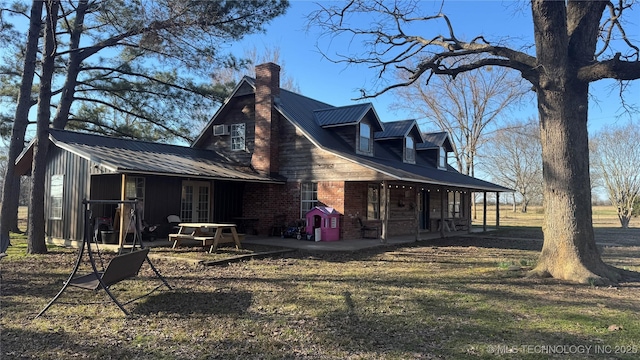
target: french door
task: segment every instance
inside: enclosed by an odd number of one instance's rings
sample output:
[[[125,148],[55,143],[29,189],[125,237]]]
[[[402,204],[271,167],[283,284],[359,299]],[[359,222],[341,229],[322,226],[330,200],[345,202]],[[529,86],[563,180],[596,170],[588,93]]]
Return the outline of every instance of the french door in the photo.
[[[181,208],[180,217],[183,222],[210,222],[210,217],[211,186],[210,182],[196,181],[183,181],[182,185]]]

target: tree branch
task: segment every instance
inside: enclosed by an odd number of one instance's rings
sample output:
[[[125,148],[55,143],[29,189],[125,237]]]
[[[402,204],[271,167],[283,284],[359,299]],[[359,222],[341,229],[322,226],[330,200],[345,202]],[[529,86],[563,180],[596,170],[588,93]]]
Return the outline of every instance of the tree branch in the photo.
[[[624,61],[620,60],[621,55],[618,53],[612,59],[593,63],[583,67],[578,70],[578,78],[583,81],[590,82],[608,78],[620,80],[633,80],[640,79],[640,61]]]
[[[320,51],[326,59],[335,63],[364,64],[372,68],[377,68],[378,78],[383,78],[383,74],[391,67],[409,74],[406,82],[398,83],[370,93],[362,89],[360,99],[376,97],[392,89],[414,84],[423,74],[449,75],[454,78],[460,73],[477,69],[484,66],[497,66],[509,68],[519,71],[524,78],[532,82],[537,82],[537,75],[534,70],[537,65],[536,59],[526,53],[500,46],[491,45],[483,36],[477,36],[467,43],[456,36],[453,25],[448,17],[440,12],[434,15],[426,16],[414,15],[419,10],[417,2],[402,3],[405,9],[398,9],[397,4],[393,7],[380,0],[370,1],[354,0],[343,7],[324,7],[309,16],[310,20],[325,28],[327,36],[334,37],[347,34],[353,38],[364,37],[366,46],[371,49],[364,53],[355,55],[337,54],[337,58],[332,58]],[[446,28],[445,33],[437,34],[430,38],[410,34],[411,24],[442,20]],[[365,14],[371,17],[373,13],[383,18],[377,23],[373,23],[370,28],[350,27],[347,23],[347,15]],[[406,63],[415,57],[424,59],[414,68]],[[482,59],[469,62],[466,58],[470,55],[478,55]]]
[[[130,115],[147,121],[150,123],[163,129],[173,136],[191,141],[194,139],[185,138],[184,134],[177,131],[171,127],[166,125],[162,122],[154,118],[122,108],[118,107],[114,104],[109,102],[91,98],[76,97],[76,100],[82,101],[84,102],[101,104],[113,109],[124,114]]]

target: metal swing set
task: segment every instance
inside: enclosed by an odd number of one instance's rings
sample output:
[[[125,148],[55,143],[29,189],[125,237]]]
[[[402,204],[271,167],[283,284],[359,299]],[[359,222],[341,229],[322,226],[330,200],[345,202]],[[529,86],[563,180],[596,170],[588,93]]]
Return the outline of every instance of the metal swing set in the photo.
[[[114,303],[127,315],[131,315],[123,306],[147,296],[163,286],[173,289],[148,258],[149,248],[144,248],[136,208],[137,200],[83,200],[84,210],[84,234],[83,239],[74,268],[60,290],[50,302],[37,314],[35,318],[41,316],[55,303],[69,286],[95,291],[102,289],[106,292]],[[105,269],[98,244],[98,232],[93,230],[91,206],[96,204],[118,204],[124,212],[125,204],[131,205],[129,217],[130,224],[134,224],[134,231],[132,243],[129,250],[120,246],[117,256],[111,259]],[[145,260],[162,283],[146,294],[123,303],[119,302],[110,289],[110,286],[136,276]],[[77,276],[78,269],[83,261],[85,250],[88,256],[92,271],[86,274]],[[98,269],[94,252],[91,248],[92,241],[95,245],[97,256],[103,270]]]

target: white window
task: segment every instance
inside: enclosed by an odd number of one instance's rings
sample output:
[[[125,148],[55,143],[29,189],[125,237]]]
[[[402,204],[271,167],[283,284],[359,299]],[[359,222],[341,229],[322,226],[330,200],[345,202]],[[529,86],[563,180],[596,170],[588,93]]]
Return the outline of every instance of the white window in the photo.
[[[364,123],[360,123],[359,130],[359,139],[358,150],[362,153],[370,154],[372,151],[371,130],[371,126]]]
[[[410,136],[406,136],[405,139],[405,149],[404,153],[405,157],[404,161],[410,163],[415,163],[415,144],[413,138]]]
[[[64,175],[51,175],[50,192],[50,209],[49,218],[55,220],[61,220],[63,213],[63,193]]]
[[[313,209],[318,204],[317,183],[301,183],[301,218],[305,218],[307,212]]]
[[[446,169],[447,165],[447,151],[443,148],[445,147],[440,147],[439,158],[438,167],[441,169]]]
[[[245,126],[244,122],[239,124],[231,124],[231,150],[238,151],[245,150]]]
[[[374,220],[380,219],[380,187],[377,183],[368,185],[367,206],[367,219]]]

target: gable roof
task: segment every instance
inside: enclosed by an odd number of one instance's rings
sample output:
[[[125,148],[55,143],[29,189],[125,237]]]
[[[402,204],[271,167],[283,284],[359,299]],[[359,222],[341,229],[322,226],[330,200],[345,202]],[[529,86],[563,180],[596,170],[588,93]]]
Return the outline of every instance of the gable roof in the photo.
[[[397,136],[405,131],[412,132],[411,127],[415,120],[410,120],[395,122],[381,122],[372,104],[366,103],[337,107],[282,88],[280,88],[280,96],[275,99],[274,107],[310,141],[316,146],[335,155],[398,180],[463,188],[472,190],[489,191],[514,191],[508,188],[462,174],[449,166],[446,172],[436,167],[435,158],[433,164],[424,162],[413,164],[405,163],[392,151],[382,144],[387,135],[387,126],[390,135]],[[356,124],[371,111],[380,126],[374,126],[374,130],[379,130],[384,138],[377,139],[374,134],[374,157],[358,154],[336,134],[332,127]],[[205,132],[210,131],[216,119],[223,114],[232,98],[250,94],[250,88],[255,92],[255,79],[245,76],[236,87],[234,91],[212,118],[192,146],[199,146]],[[417,150],[445,146],[446,151],[453,151],[447,132],[423,135],[415,125],[418,136],[415,137]]]
[[[315,119],[319,126],[324,128],[336,126],[353,125],[358,124],[368,113],[372,113],[376,120],[374,124],[374,129],[382,131],[383,127],[377,114],[371,103],[363,103],[347,106],[326,108],[313,111]]]
[[[450,167],[445,171],[438,169],[435,163],[431,164],[419,163],[413,164],[405,163],[392,151],[380,141],[374,141],[374,157],[358,154],[330,129],[321,127],[316,121],[314,110],[326,108],[327,104],[281,88],[279,99],[276,99],[275,107],[285,118],[295,126],[315,145],[340,157],[369,168],[398,180],[463,188],[486,191],[513,191],[510,189],[499,185],[462,174]],[[433,140],[446,145],[449,140],[444,132],[445,136],[441,135],[434,136]],[[398,124],[400,128],[408,124]],[[387,125],[392,123],[384,123],[386,132]]]
[[[384,123],[384,131],[376,132],[374,136],[375,140],[400,139],[412,134],[417,143],[423,143],[423,137],[417,126],[417,122],[412,119],[410,120],[404,120]]]
[[[260,175],[248,166],[241,165],[225,158],[217,152],[182,146],[120,138],[83,133],[64,130],[50,129],[49,138],[53,145],[90,161],[110,172],[119,173],[138,173],[227,180],[237,180],[261,182],[282,182],[282,181]],[[17,161],[17,165],[24,162],[31,163],[33,143],[20,155]]]
[[[453,148],[449,136],[448,132],[437,132],[433,133],[422,133],[424,141],[422,144],[416,144],[416,150],[435,149],[440,147],[444,147],[446,151],[453,152]]]

